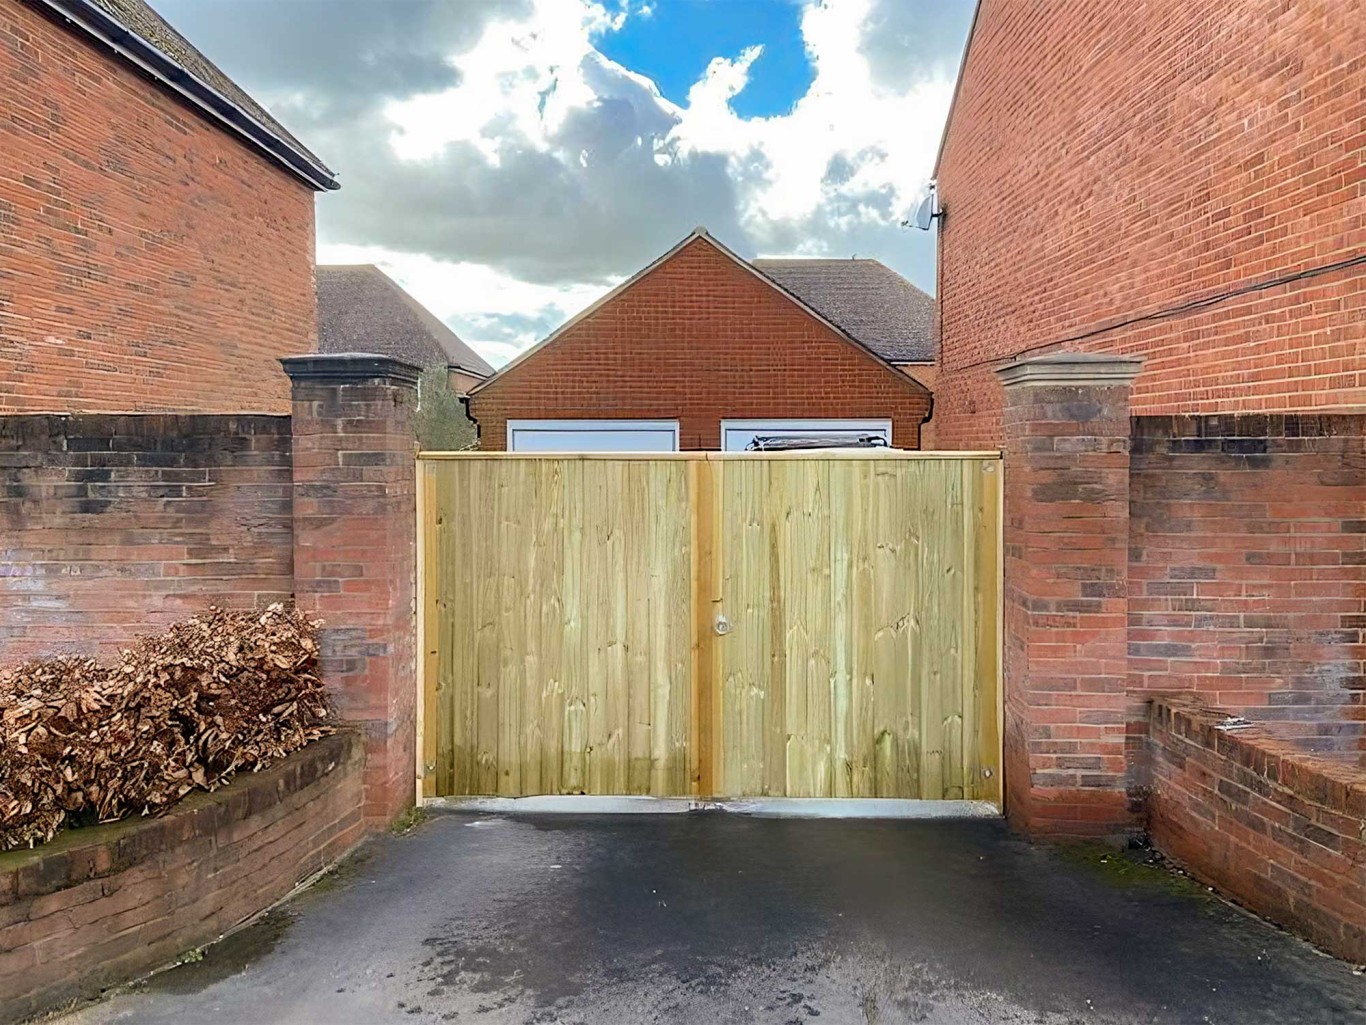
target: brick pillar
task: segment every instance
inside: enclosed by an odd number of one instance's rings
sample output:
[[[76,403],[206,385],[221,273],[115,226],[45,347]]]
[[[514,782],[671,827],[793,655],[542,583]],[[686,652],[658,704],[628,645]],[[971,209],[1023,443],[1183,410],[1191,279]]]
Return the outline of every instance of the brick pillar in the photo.
[[[323,678],[340,717],[362,728],[366,743],[364,783],[366,821],[373,826],[386,824],[415,798],[415,435],[413,421],[419,368],[390,357],[344,354],[299,356],[280,360],[292,383],[294,586],[298,607],[323,619],[321,662]]]
[[[1014,827],[1036,836],[1118,836],[1135,823],[1126,793],[1127,639],[1130,389],[1141,360],[1116,356],[1055,354],[1016,363],[998,370],[1004,388],[1005,706],[1005,782],[1007,815]]]

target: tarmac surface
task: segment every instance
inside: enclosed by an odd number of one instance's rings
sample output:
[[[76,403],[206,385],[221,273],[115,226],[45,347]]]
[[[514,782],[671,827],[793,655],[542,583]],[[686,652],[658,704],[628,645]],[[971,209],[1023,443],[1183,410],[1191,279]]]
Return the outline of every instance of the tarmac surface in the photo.
[[[1366,1023],[1366,976],[1215,897],[1142,853],[1032,846],[1010,836],[1000,821],[847,821],[763,819],[710,813],[673,816],[523,817],[436,815],[406,835],[378,838],[315,887],[194,959],[63,1018],[64,1025],[235,1023],[556,1023],[590,1025],[735,1022],[780,1025],[956,1023]]]

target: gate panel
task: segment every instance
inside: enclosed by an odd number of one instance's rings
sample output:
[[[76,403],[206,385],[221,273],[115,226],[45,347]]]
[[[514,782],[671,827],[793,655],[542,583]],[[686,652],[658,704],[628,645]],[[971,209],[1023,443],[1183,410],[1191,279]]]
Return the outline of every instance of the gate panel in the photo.
[[[423,679],[423,792],[426,796],[559,794],[1000,799],[998,689],[1000,461],[992,456],[853,452],[749,455],[589,456],[472,455],[422,458],[420,469]]]
[[[425,660],[424,795],[520,795],[558,793],[688,795],[690,771],[692,603],[691,532],[686,464],[675,460],[474,459],[422,460]]]
[[[998,463],[981,459],[789,458],[715,461],[721,578],[715,612],[728,618],[732,630],[711,642],[716,662],[720,731],[716,792],[721,796],[854,797],[997,799],[996,622]]]

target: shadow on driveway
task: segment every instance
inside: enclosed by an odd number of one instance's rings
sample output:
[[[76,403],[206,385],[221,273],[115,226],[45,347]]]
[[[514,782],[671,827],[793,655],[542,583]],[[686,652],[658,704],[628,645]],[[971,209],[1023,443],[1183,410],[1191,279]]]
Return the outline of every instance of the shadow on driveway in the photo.
[[[1187,880],[1121,855],[1039,848],[1014,840],[999,821],[799,821],[709,815],[500,819],[439,815],[407,836],[374,841],[338,875],[207,954],[66,1020],[83,1023],[284,1023],[459,1022],[636,1025],[643,1023],[1032,1023],[1366,1023],[1366,976],[1216,899]]]

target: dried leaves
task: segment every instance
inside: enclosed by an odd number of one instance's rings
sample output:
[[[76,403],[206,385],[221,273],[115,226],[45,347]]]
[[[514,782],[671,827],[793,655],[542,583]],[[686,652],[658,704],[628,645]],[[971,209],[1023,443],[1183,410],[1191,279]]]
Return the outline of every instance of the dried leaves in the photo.
[[[317,673],[316,624],[297,611],[276,603],[263,612],[229,612],[216,608],[172,627],[165,635],[142,639],[112,664],[73,658],[34,661],[0,673],[0,850],[47,841],[65,822],[110,821],[131,814],[156,814],[195,788],[213,790],[239,769],[258,769],[328,732],[325,694]]]

